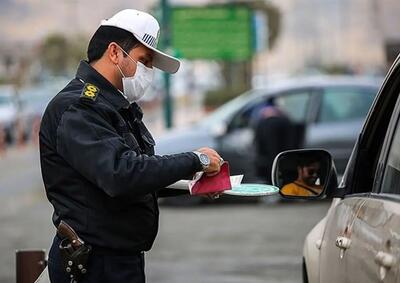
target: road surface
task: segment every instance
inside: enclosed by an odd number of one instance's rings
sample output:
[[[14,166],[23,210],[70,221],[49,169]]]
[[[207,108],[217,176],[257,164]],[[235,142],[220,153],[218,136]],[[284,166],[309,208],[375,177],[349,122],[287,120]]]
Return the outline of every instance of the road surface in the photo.
[[[303,240],[308,231],[321,219],[328,209],[329,202],[303,202],[301,203],[267,204],[263,203],[221,204],[204,205],[193,207],[161,207],[160,231],[152,251],[146,254],[146,264],[147,282],[152,283],[227,283],[244,282],[248,283],[269,282],[289,283],[301,281],[301,256]],[[15,249],[48,249],[54,230],[51,221],[52,208],[46,200],[40,174],[39,162],[37,149],[32,146],[22,148],[14,148],[8,151],[5,157],[0,158],[0,218],[1,222],[0,237],[0,282],[8,283],[15,282]]]

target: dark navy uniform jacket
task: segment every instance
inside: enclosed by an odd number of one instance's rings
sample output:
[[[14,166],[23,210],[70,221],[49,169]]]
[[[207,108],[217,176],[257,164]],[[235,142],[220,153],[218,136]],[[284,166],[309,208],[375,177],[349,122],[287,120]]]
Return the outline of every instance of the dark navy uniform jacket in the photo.
[[[158,228],[158,214],[157,193],[161,189],[202,169],[196,154],[190,152],[166,156],[154,156],[154,140],[142,121],[142,111],[136,103],[130,105],[120,92],[86,62],[81,61],[76,77],[49,103],[42,120],[40,132],[40,155],[42,174],[47,196],[54,208],[53,221],[56,227],[62,219],[72,227],[82,239],[96,248],[119,252],[137,252],[149,250],[156,236]]]

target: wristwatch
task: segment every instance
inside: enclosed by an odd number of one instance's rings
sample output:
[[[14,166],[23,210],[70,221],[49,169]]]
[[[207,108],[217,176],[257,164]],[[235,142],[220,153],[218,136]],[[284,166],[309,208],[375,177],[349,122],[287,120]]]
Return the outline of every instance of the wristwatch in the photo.
[[[207,154],[202,153],[197,151],[193,151],[193,153],[197,155],[199,159],[201,166],[202,164],[202,169],[203,171],[207,169],[208,168],[210,164],[210,160]]]

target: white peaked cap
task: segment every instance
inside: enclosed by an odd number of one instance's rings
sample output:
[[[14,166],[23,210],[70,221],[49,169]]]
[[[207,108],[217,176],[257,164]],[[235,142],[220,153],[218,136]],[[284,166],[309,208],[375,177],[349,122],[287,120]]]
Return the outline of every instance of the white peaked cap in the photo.
[[[110,26],[117,27],[132,33],[136,38],[140,42],[145,46],[154,51],[153,66],[168,73],[176,73],[180,66],[180,61],[173,57],[162,52],[156,48],[158,43],[160,28],[158,21],[154,17],[147,13],[132,9],[126,9],[119,12],[110,18],[105,20],[102,20],[100,26]]]

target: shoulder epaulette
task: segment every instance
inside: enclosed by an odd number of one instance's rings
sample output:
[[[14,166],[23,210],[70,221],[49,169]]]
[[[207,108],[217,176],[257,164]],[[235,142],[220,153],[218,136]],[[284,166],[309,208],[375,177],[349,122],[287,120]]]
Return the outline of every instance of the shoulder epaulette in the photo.
[[[85,84],[82,91],[80,98],[83,99],[87,99],[93,101],[95,101],[99,92],[99,88],[94,85],[90,83],[85,83]]]

